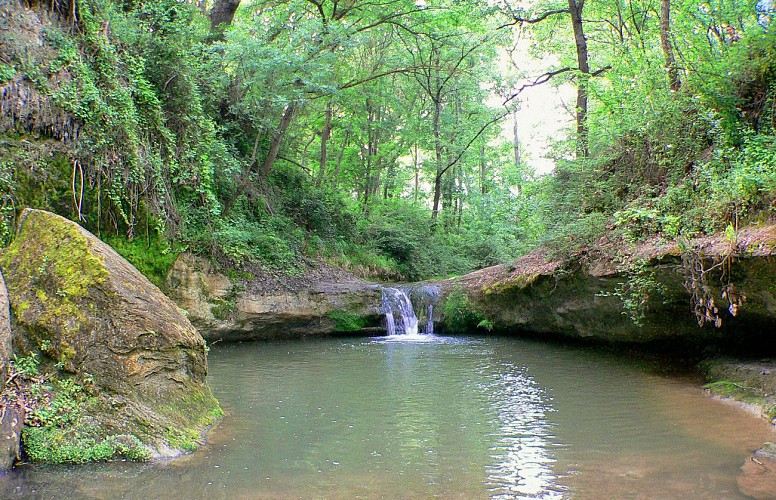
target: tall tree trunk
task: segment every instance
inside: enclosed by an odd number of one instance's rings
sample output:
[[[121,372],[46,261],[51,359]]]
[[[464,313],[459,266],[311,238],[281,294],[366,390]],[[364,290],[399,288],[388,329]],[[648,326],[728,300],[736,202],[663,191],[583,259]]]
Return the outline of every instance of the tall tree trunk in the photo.
[[[577,157],[587,157],[589,153],[587,118],[588,106],[588,89],[590,77],[589,58],[582,17],[582,12],[584,5],[584,0],[568,0],[569,8],[572,24],[576,49],[578,65],[580,73],[577,91],[576,113],[577,137]]]
[[[292,103],[286,106],[279,125],[270,145],[269,150],[262,167],[261,174],[264,179],[268,178],[269,175],[279,153],[280,147],[285,134],[290,124],[297,109],[296,104]]]
[[[487,183],[486,174],[485,146],[484,144],[483,144],[480,148],[480,187],[481,195],[487,194],[487,190],[486,181]]]
[[[343,160],[345,150],[349,144],[350,134],[351,132],[349,127],[345,132],[345,135],[343,139],[342,148],[340,149],[334,171],[331,185],[336,188],[338,185],[338,180],[340,172],[341,165]]]
[[[316,184],[320,186],[324,177],[327,159],[327,143],[331,134],[331,124],[332,112],[331,103],[328,103],[326,108],[324,125],[321,131],[321,137],[320,158],[319,169]]]
[[[667,71],[670,89],[674,91],[679,91],[681,86],[677,65],[670,39],[670,0],[661,0],[660,36],[661,40],[661,44],[665,60],[665,67]]]
[[[442,178],[445,171],[442,165],[442,147],[440,135],[440,127],[441,103],[436,99],[433,116],[433,132],[435,147],[436,173],[434,187],[434,193],[432,209],[432,224],[436,224],[438,216],[441,196]]]
[[[216,35],[221,36],[225,30],[232,22],[235,15],[236,11],[240,4],[241,0],[216,0],[210,12],[211,32]]]
[[[413,149],[413,156],[414,178],[414,203],[418,203],[419,187],[419,157],[418,144],[416,140]]]

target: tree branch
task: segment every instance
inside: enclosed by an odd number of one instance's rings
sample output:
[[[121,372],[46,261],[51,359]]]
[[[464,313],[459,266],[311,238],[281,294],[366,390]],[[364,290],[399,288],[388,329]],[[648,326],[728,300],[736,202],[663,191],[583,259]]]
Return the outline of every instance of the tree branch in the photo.
[[[534,18],[528,18],[522,17],[512,14],[513,21],[502,25],[496,29],[501,29],[505,27],[524,24],[535,24],[540,22],[552,16],[560,14],[568,14],[570,9],[566,8],[567,9],[558,9],[545,12]]]

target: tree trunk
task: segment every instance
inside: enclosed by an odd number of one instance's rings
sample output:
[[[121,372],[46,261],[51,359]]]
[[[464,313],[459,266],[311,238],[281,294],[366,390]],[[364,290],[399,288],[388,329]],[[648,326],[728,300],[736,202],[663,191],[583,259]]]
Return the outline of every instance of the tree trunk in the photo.
[[[584,0],[568,0],[575,42],[578,64],[580,73],[577,91],[576,113],[577,135],[577,157],[587,157],[589,152],[587,118],[588,106],[588,89],[590,77],[589,58],[582,17],[582,12],[584,5]]]
[[[670,0],[661,0],[661,8],[660,31],[661,44],[665,59],[665,67],[667,71],[670,89],[674,91],[680,91],[681,83],[679,77],[677,65],[670,39]]]
[[[485,147],[484,143],[480,148],[480,187],[481,195],[487,194],[486,180],[486,170]]]
[[[321,131],[321,137],[320,158],[319,169],[316,184],[320,186],[324,177],[327,159],[327,143],[331,133],[331,122],[332,114],[331,103],[328,103],[326,108],[324,125]]]
[[[418,201],[419,189],[419,158],[418,145],[417,140],[414,144],[413,153],[414,180],[414,202],[416,205]]]
[[[338,185],[338,181],[340,170],[344,155],[344,153],[348,145],[350,136],[350,130],[349,128],[345,130],[345,135],[343,139],[343,143],[338,156],[332,180],[332,186],[336,188]]]
[[[442,146],[440,136],[440,127],[441,103],[435,99],[435,104],[433,118],[433,132],[435,147],[436,173],[434,187],[434,194],[432,210],[432,224],[436,223],[438,216],[441,196],[442,178],[445,171],[442,166]]]
[[[297,108],[295,104],[291,103],[285,109],[278,128],[273,138],[266,158],[263,164],[261,173],[264,179],[268,178],[272,168],[277,158],[283,138],[292,120]]]
[[[232,22],[241,0],[217,0],[210,11],[211,33],[219,35],[222,35],[225,30]]]

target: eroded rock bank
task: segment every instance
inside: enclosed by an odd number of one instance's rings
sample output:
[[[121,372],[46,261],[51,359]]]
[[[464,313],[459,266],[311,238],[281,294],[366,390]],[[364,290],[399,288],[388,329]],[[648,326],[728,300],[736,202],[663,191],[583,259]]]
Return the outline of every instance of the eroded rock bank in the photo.
[[[383,319],[381,308],[382,293],[380,285],[358,279],[346,273],[320,268],[298,278],[276,277],[258,269],[242,271],[231,279],[219,271],[205,259],[184,253],[178,259],[168,275],[167,287],[171,298],[187,312],[189,320],[200,330],[207,341],[236,341],[281,338],[296,338],[319,335],[374,333],[379,330]]]
[[[78,225],[52,213],[27,209],[21,216],[17,237],[0,255],[0,267],[5,278],[12,315],[13,352],[16,357],[3,394],[4,408],[16,403],[26,415],[22,438],[28,458],[35,461],[78,462],[122,456],[135,459],[176,456],[199,445],[206,429],[222,413],[206,382],[207,368],[205,342],[177,306],[109,246]]]
[[[681,340],[719,340],[745,349],[747,345],[770,352],[776,347],[771,333],[776,325],[776,225],[743,229],[732,240],[729,235],[684,242],[657,242],[645,243],[620,254],[616,260],[604,251],[587,251],[565,260],[549,260],[544,249],[539,249],[519,259],[511,266],[497,266],[438,283],[447,298],[463,294],[469,308],[491,328],[614,342],[636,343],[673,342]]]

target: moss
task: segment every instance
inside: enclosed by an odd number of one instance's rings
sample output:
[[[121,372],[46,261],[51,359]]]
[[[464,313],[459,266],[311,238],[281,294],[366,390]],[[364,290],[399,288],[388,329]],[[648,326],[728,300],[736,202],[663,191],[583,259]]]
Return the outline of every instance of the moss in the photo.
[[[70,428],[64,428],[52,425],[41,427],[24,427],[22,434],[22,441],[26,452],[31,461],[45,463],[81,463],[114,459],[123,457],[131,460],[144,461],[150,458],[149,452],[137,436],[124,434],[120,435],[111,435],[101,438],[95,427],[80,425]]]
[[[159,413],[167,417],[172,425],[165,430],[164,437],[170,447],[185,451],[194,451],[201,445],[203,431],[215,423],[223,416],[223,411],[217,401],[209,391],[203,392],[191,392],[159,408]],[[186,426],[184,422],[190,422]],[[202,410],[208,408],[207,412]]]
[[[366,317],[345,311],[333,311],[328,314],[329,318],[335,321],[335,326],[334,331],[340,333],[355,332],[364,329],[368,324],[368,320]]]
[[[710,394],[725,398],[730,398],[745,403],[757,406],[762,410],[763,414],[769,421],[773,422],[776,417],[776,400],[764,393],[762,389],[748,386],[735,382],[727,380],[721,380],[706,384],[704,387]]]
[[[108,280],[108,274],[103,261],[92,251],[89,240],[76,225],[66,223],[56,215],[41,211],[25,212],[18,236],[0,256],[0,267],[5,275],[14,315],[22,325],[30,325],[34,318],[40,328],[29,328],[37,344],[52,340],[41,332],[58,332],[59,341],[53,347],[52,355],[65,361],[73,358],[75,354],[67,343],[67,338],[75,333],[86,321],[89,308],[94,306],[93,292]]]
[[[483,287],[482,290],[486,295],[501,293],[511,289],[524,289],[536,282],[541,275],[540,273],[533,273],[531,274],[518,274],[502,280],[497,281]]]
[[[130,240],[122,236],[105,236],[104,241],[110,245],[154,284],[161,289],[165,290],[167,274],[174,264],[178,254],[168,241],[153,232],[146,238],[137,238]]]

